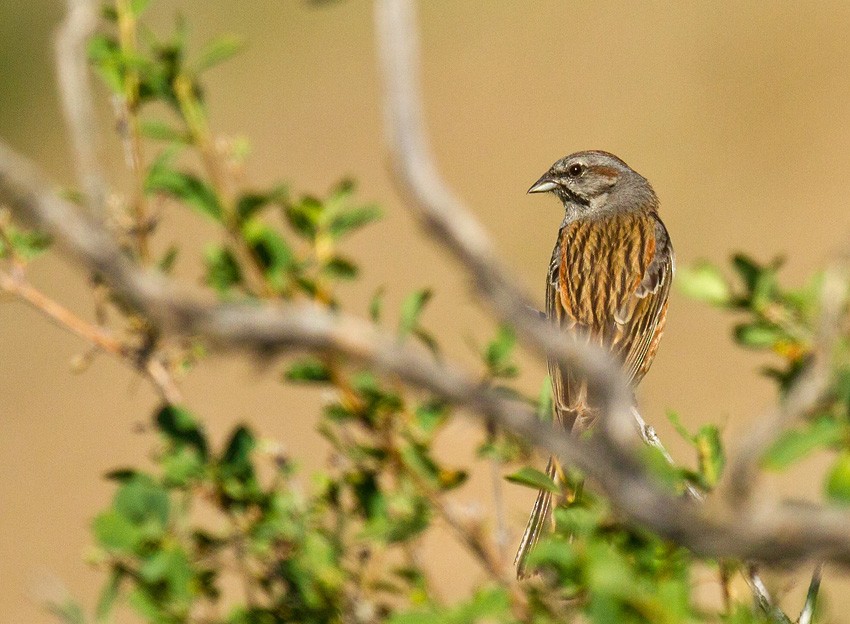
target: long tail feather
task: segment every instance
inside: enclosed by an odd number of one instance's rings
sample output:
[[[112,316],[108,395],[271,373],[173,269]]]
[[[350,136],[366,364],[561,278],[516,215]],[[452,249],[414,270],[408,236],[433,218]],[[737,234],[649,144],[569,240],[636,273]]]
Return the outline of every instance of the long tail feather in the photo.
[[[550,516],[552,497],[552,493],[546,490],[540,490],[531,512],[527,526],[523,535],[514,561],[517,572],[517,578],[521,579],[528,576],[527,559],[529,554],[538,541],[544,527]],[[555,467],[554,460],[550,458],[546,470],[548,477],[555,478]]]

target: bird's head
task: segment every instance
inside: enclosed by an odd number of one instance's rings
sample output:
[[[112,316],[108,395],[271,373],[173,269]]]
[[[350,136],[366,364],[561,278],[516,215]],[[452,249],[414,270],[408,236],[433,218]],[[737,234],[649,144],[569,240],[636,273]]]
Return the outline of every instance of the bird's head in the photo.
[[[561,199],[568,211],[578,215],[605,212],[613,210],[621,211],[646,209],[657,210],[657,199],[648,181],[613,154],[601,151],[586,151],[572,154],[559,160],[529,189],[529,193],[551,192]]]

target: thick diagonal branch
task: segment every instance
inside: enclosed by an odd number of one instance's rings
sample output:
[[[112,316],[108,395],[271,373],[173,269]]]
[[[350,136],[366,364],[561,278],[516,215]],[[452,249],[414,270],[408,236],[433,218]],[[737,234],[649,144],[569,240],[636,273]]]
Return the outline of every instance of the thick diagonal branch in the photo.
[[[426,351],[411,346],[361,320],[313,305],[222,304],[204,299],[160,275],[142,270],[128,260],[100,224],[57,196],[29,164],[0,143],[0,199],[20,217],[49,232],[88,269],[96,272],[117,292],[163,330],[182,335],[204,336],[217,345],[263,354],[292,349],[339,353],[384,374],[392,375],[443,398],[524,438],[583,470],[594,481],[628,520],[642,525],[705,556],[729,557],[770,562],[791,562],[811,555],[850,567],[850,514],[836,510],[782,505],[727,516],[708,507],[693,504],[668,492],[626,454],[618,453],[600,437],[580,441],[539,421],[529,407],[483,388],[473,376],[447,362],[436,362]],[[564,359],[564,365],[578,365],[579,353]],[[555,352],[572,353],[569,346],[553,343]]]

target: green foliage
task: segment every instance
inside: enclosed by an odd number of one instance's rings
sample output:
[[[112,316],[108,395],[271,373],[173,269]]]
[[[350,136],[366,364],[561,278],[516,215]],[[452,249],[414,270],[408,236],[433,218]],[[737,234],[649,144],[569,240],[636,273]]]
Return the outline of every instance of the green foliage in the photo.
[[[825,486],[826,494],[830,499],[843,505],[850,505],[850,450],[844,450],[836,459],[827,476]]]
[[[719,268],[706,262],[699,263],[692,268],[680,271],[677,282],[685,294],[724,309],[742,314],[745,319],[734,326],[733,337],[738,344],[749,349],[772,352],[781,358],[783,366],[765,368],[764,373],[778,380],[782,390],[787,390],[802,369],[813,348],[817,315],[821,275],[816,275],[804,288],[795,290],[782,287],[777,276],[783,263],[780,257],[764,265],[740,253],[731,259],[736,280],[726,280]]]
[[[174,159],[176,152],[169,150],[162,153],[150,167],[145,184],[145,191],[150,194],[160,193],[168,195],[187,204],[206,216],[218,221],[223,219],[223,210],[218,197],[214,189],[197,175],[177,170],[174,166]]]
[[[560,488],[553,479],[546,474],[529,466],[524,466],[517,471],[505,477],[508,481],[533,488],[538,489],[546,490],[555,494],[560,494]]]
[[[517,376],[519,371],[518,367],[513,360],[513,354],[516,343],[516,338],[515,333],[512,328],[504,325],[500,327],[496,336],[487,346],[483,354],[483,357],[489,376],[493,378],[513,378]]]
[[[682,469],[681,473],[684,478],[706,490],[711,490],[717,485],[725,465],[725,454],[719,429],[713,425],[702,425],[694,435],[690,434],[681,422],[679,416],[674,412],[669,412],[668,417],[679,435],[693,447],[696,452],[697,468],[696,472]]]
[[[433,335],[422,326],[420,320],[425,308],[433,296],[433,290],[426,288],[410,293],[402,303],[398,330],[401,337],[413,335],[429,348],[435,355],[439,354],[438,344]]]
[[[324,404],[316,424],[329,449],[325,468],[303,476],[278,444],[257,437],[248,425],[236,425],[219,445],[207,436],[202,420],[185,407],[168,404],[155,411],[152,421],[158,439],[152,467],[119,469],[108,474],[116,489],[111,504],[91,521],[97,561],[106,577],[95,611],[96,622],[113,622],[123,609],[150,623],[262,624],[389,621],[398,624],[425,624],[441,622],[750,623],[768,621],[745,600],[719,608],[697,605],[693,589],[694,567],[734,569],[738,563],[708,561],[644,530],[624,525],[601,497],[567,466],[557,480],[527,465],[531,450],[524,441],[490,426],[476,452],[518,485],[552,492],[556,530],[542,538],[528,561],[539,577],[511,586],[503,581],[511,573],[486,558],[494,549],[487,525],[452,516],[446,496],[464,486],[468,473],[436,451],[454,415],[451,406],[326,353],[289,360],[281,380],[323,392]],[[212,295],[224,300],[311,301],[335,310],[345,305],[338,286],[359,279],[360,268],[345,247],[351,237],[380,219],[378,206],[358,203],[351,180],[340,181],[323,196],[296,193],[282,180],[261,188],[243,188],[234,172],[241,166],[248,148],[243,140],[220,140],[212,131],[205,100],[204,74],[243,47],[233,36],[217,39],[194,54],[187,48],[187,25],[179,19],[171,37],[159,39],[139,24],[146,0],[122,0],[104,7],[105,28],[90,41],[89,55],[119,110],[119,130],[131,146],[146,138],[157,155],[132,167],[136,194],[127,198],[124,220],[134,221],[122,241],[129,256],[167,273],[189,252],[174,245],[155,258],[145,244],[160,222],[144,218],[149,201],[165,212],[183,209],[216,232],[202,251],[203,280]],[[764,265],[740,254],[733,259],[734,280],[707,262],[679,272],[679,284],[688,295],[743,317],[732,333],[739,346],[774,354],[781,363],[766,371],[785,393],[811,358],[815,344],[819,277],[798,291],[780,285],[778,260]],[[778,439],[762,458],[765,467],[781,471],[812,452],[828,450],[836,456],[822,489],[831,501],[846,505],[850,497],[850,349],[843,343],[836,348],[833,384],[818,409]],[[483,570],[468,598],[448,603],[431,584],[423,544],[438,523],[448,522]],[[720,429],[710,424],[690,433],[673,413],[670,420],[696,453],[694,470],[670,467],[656,450],[647,450],[647,464],[662,482],[681,491],[687,481],[709,491],[721,480],[725,458]],[[515,332],[504,325],[478,352],[481,384],[535,408],[541,421],[552,419],[552,391],[548,378],[533,399],[511,385],[520,376]],[[439,357],[438,337],[425,327],[426,309],[435,293],[424,287],[406,295],[398,311],[397,339],[418,341]],[[129,304],[113,296],[109,303],[121,313],[133,345],[162,355],[162,337]],[[0,258],[20,262],[41,253],[49,242],[41,235],[3,225]],[[203,344],[166,345],[180,355],[164,360],[173,372],[186,369],[202,355]],[[87,622],[83,609],[71,601],[51,607],[65,622]],[[368,313],[375,324],[389,316],[381,287],[369,303]]]
[[[782,470],[820,449],[827,448],[836,448],[845,440],[850,439],[850,431],[847,424],[825,415],[813,419],[797,427],[789,429],[781,434],[764,456],[763,461],[763,467],[773,470]]]
[[[556,532],[543,538],[530,557],[529,563],[542,571],[546,588],[553,592],[550,604],[540,604],[540,609],[555,621],[573,621],[581,612],[587,621],[602,624],[612,622],[668,622],[673,623],[699,621],[699,614],[692,602],[690,570],[693,555],[646,532],[618,524],[604,502],[586,491],[567,505],[555,510]]]
[[[781,364],[764,367],[763,374],[776,381],[782,401],[814,355],[820,329],[820,306],[822,274],[817,274],[802,288],[794,289],[784,286],[778,277],[783,261],[778,258],[764,265],[740,253],[731,259],[735,280],[725,280],[719,269],[706,263],[698,265],[697,273],[710,276],[711,285],[702,291],[693,288],[693,275],[687,273],[683,284],[689,293],[742,316],[743,320],[734,326],[733,335],[736,342],[744,348],[772,353]],[[850,344],[846,336],[842,336],[830,349],[831,385],[820,401],[804,416],[803,421],[780,433],[762,458],[762,466],[771,470],[783,470],[818,451],[839,452],[838,456],[826,478],[823,489],[828,499],[843,503],[850,499],[850,462],[847,458],[850,447]],[[705,292],[729,292],[724,301],[714,300]],[[702,479],[704,485],[712,484]]]
[[[35,259],[44,253],[49,247],[51,242],[50,237],[40,232],[20,229],[12,225],[2,226],[4,236],[0,237],[0,259],[6,259],[14,257],[25,262]]]

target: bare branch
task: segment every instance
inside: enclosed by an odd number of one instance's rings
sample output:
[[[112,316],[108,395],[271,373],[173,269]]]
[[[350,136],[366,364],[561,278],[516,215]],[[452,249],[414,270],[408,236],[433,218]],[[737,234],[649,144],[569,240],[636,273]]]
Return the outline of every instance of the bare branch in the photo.
[[[90,80],[87,67],[86,44],[97,23],[97,14],[92,0],[67,0],[68,13],[57,34],[55,47],[56,61],[60,91],[67,126],[70,132],[75,157],[74,162],[78,180],[88,200],[88,207],[102,217],[105,211],[106,187],[97,156],[97,136],[94,109],[92,104]]]

